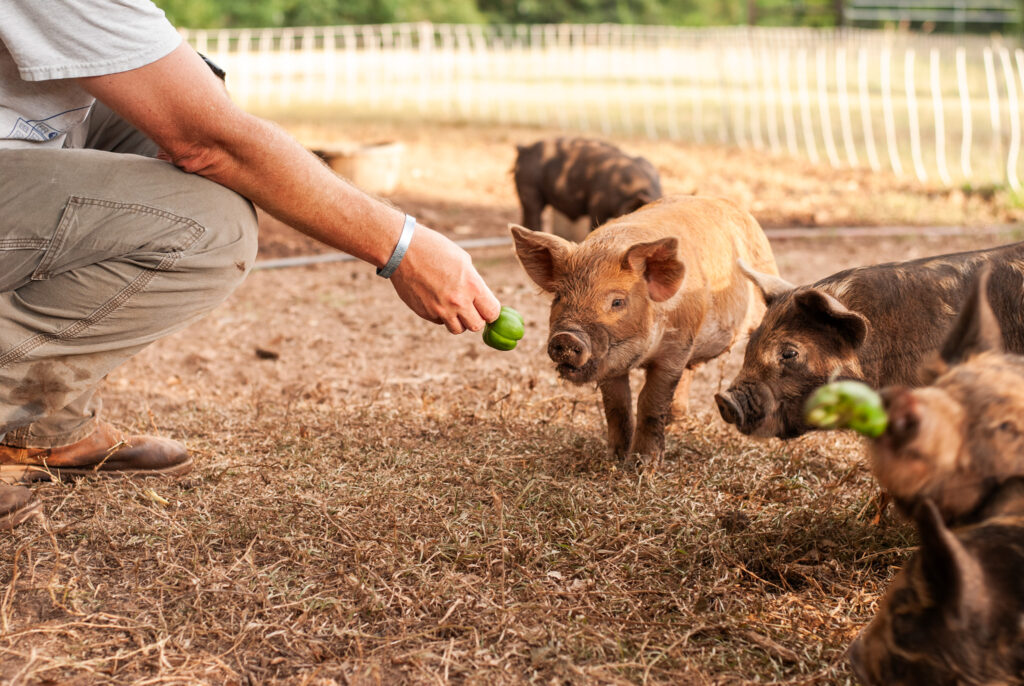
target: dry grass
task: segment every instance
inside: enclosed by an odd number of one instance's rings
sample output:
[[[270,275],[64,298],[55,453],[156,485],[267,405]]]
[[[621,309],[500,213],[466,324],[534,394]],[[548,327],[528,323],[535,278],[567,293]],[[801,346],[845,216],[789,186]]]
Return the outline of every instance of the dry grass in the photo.
[[[844,684],[852,681],[843,653],[913,543],[912,531],[887,516],[875,525],[874,489],[856,438],[825,433],[787,443],[746,441],[719,420],[707,398],[735,370],[739,357],[704,369],[693,387],[693,413],[670,427],[666,465],[654,475],[624,474],[604,459],[603,422],[596,392],[559,383],[543,357],[546,301],[533,290],[505,249],[477,255],[477,263],[502,300],[525,313],[529,337],[512,353],[491,352],[474,336],[451,337],[413,318],[369,268],[347,264],[253,274],[235,297],[200,324],[153,346],[110,376],[105,388],[108,418],[139,431],[154,431],[188,441],[198,469],[182,481],[53,483],[34,488],[48,516],[0,538],[0,682],[8,684],[245,684],[542,683]],[[803,281],[850,264],[984,244],[965,239],[954,242],[893,240],[863,244],[788,242],[776,245],[785,275]]]

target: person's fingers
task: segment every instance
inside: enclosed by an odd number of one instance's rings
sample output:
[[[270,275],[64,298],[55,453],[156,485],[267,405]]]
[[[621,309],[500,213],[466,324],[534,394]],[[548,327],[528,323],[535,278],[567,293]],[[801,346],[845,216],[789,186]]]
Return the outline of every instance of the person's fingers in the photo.
[[[486,322],[492,322],[497,319],[500,314],[500,303],[487,286],[483,284],[483,292],[476,297],[473,304],[476,311]]]
[[[467,309],[466,311],[459,314],[460,321],[465,328],[466,329],[474,332],[478,332],[483,329],[485,322],[483,318],[478,313],[476,309]]]
[[[453,317],[445,319],[444,323],[449,332],[456,335],[463,333],[465,328],[457,315]]]

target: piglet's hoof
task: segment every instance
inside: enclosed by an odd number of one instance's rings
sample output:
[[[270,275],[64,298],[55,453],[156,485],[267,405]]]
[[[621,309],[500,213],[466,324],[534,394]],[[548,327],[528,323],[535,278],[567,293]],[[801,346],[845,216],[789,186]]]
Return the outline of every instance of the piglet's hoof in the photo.
[[[654,455],[633,452],[620,460],[621,468],[627,472],[642,474],[652,474],[657,472],[661,466],[662,459],[660,454]]]

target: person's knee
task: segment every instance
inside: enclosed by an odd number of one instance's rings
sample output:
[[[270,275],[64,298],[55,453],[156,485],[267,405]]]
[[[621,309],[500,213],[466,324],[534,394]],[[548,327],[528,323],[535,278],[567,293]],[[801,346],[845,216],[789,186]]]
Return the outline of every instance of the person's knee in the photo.
[[[207,291],[209,296],[219,301],[226,297],[239,286],[254,264],[258,246],[258,224],[255,209],[247,199],[225,187],[200,177],[193,177],[188,181],[196,186],[192,199],[194,203],[189,217],[203,228],[201,239],[183,256],[179,268],[192,272],[196,288]]]

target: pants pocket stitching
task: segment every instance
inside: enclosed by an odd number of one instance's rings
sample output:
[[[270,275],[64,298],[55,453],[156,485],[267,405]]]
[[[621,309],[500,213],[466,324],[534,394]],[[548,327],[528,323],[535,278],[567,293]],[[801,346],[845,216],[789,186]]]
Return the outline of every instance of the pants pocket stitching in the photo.
[[[156,268],[158,270],[166,270],[206,233],[205,227],[193,219],[164,210],[136,203],[123,203],[114,201],[78,196],[71,196],[52,239],[47,242],[45,255],[30,278],[34,280],[44,280],[52,277],[50,270],[59,253],[75,214],[73,210],[83,206],[94,206],[135,213],[152,215],[188,226],[187,238],[177,250],[168,253]],[[31,240],[46,240],[44,239],[27,239]]]
[[[44,250],[50,247],[51,239],[35,238],[6,238],[0,240],[0,250]]]
[[[159,210],[142,206],[132,206],[152,211],[150,213],[184,223],[188,226],[187,236],[178,249],[165,255],[155,268],[146,268],[126,286],[87,316],[74,322],[56,333],[41,333],[28,339],[18,346],[0,355],[0,369],[23,359],[31,351],[48,342],[62,340],[70,340],[109,315],[146,287],[159,272],[168,270],[205,234],[206,229],[196,221]],[[127,207],[122,203],[112,203],[108,201],[93,201],[94,203],[115,207]],[[78,198],[72,198],[73,203]]]

